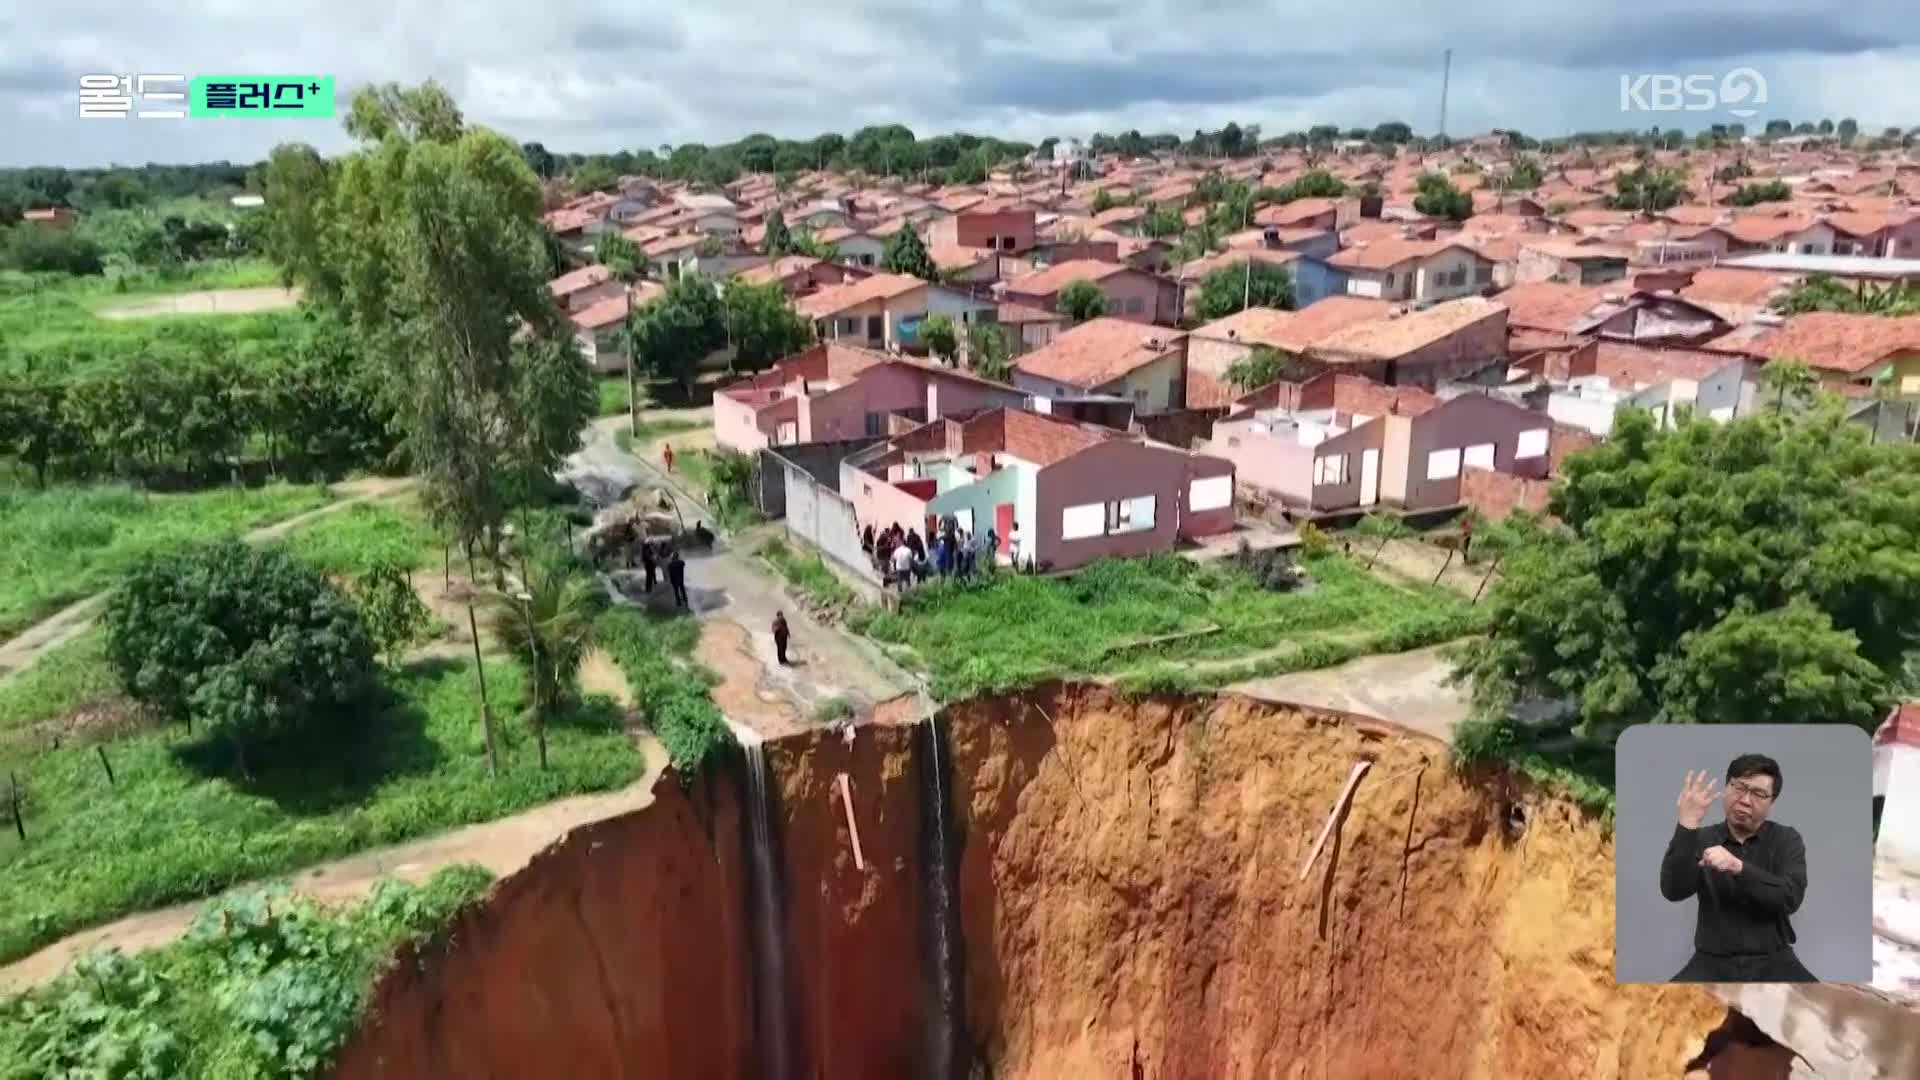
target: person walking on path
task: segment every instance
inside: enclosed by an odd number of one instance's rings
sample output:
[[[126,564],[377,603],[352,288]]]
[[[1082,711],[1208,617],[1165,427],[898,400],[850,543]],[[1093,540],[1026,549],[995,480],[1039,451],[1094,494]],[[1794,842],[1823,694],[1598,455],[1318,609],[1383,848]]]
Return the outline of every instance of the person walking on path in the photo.
[[[666,568],[668,580],[673,592],[676,607],[685,608],[689,607],[687,590],[685,584],[685,562],[676,548],[670,552]]]
[[[670,444],[663,444],[662,449],[662,457],[666,471],[670,474],[673,472],[674,455]]]
[[[787,651],[789,636],[789,628],[782,611],[777,611],[772,623],[772,634],[775,645],[777,660],[781,666],[789,666]]]
[[[643,540],[640,545],[640,554],[644,575],[645,591],[649,594],[653,593],[656,583],[657,559],[653,544],[650,540]]]

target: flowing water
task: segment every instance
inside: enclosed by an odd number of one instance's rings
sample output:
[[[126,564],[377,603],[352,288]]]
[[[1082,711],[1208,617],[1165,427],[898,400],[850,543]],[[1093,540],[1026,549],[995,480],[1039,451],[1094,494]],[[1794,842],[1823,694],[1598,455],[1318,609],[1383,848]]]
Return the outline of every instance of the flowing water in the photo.
[[[750,806],[753,942],[756,994],[756,1025],[764,1055],[764,1075],[771,1080],[786,1080],[790,1077],[785,968],[785,945],[772,833],[772,806],[764,744],[758,734],[740,730],[739,734],[748,768]]]
[[[927,734],[930,751],[928,802],[932,809],[927,877],[928,915],[933,931],[934,967],[938,1008],[931,1037],[931,1080],[947,1080],[953,1070],[960,1025],[958,955],[954,933],[956,918],[952,901],[952,869],[948,841],[947,804],[941,760],[942,736],[938,714],[929,719]]]

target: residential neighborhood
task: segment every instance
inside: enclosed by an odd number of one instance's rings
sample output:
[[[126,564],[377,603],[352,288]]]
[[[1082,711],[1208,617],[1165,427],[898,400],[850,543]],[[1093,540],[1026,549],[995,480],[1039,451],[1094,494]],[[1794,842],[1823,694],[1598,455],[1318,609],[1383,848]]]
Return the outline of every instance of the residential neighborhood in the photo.
[[[1870,7],[1754,14],[1704,46],[1691,13],[1639,3],[1590,12],[1129,10],[1097,1],[1065,8],[573,11],[421,27],[409,12],[317,13],[316,46],[314,76],[65,75],[68,66],[144,54],[147,4],[83,26],[48,8],[1,63],[0,271],[0,1077],[574,1077],[1048,1077],[1920,1077],[1920,200],[1920,130],[1897,113],[1920,40]],[[230,29],[196,22],[195,63]]]

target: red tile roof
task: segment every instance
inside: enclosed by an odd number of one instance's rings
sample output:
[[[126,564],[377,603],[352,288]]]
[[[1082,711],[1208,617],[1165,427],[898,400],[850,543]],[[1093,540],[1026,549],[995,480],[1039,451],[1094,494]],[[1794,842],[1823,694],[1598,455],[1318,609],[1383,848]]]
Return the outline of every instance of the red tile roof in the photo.
[[[1789,316],[1781,326],[1741,327],[1708,343],[1709,349],[1755,355],[1772,360],[1797,359],[1817,369],[1850,375],[1861,373],[1894,355],[1909,352],[1920,352],[1920,316],[1897,317],[1820,312]]]
[[[602,284],[611,278],[612,271],[604,265],[592,264],[562,275],[548,282],[551,295],[558,298]]]
[[[790,277],[805,272],[823,260],[803,255],[787,255],[767,263],[744,270],[735,275],[735,280],[751,285],[763,285],[784,280]]]
[[[1293,226],[1337,210],[1337,203],[1334,199],[1313,197],[1297,199],[1288,203],[1261,208],[1254,213],[1253,222],[1263,226]]]
[[[1191,331],[1194,337],[1204,338],[1284,349],[1289,338],[1286,332],[1294,317],[1293,313],[1276,309],[1255,306],[1203,325]]]
[[[1385,238],[1342,250],[1328,259],[1329,264],[1343,268],[1376,271],[1388,270],[1412,260],[1428,258],[1454,248],[1484,259],[1470,247],[1453,239],[1420,240],[1401,238]]]
[[[601,300],[571,315],[571,321],[580,328],[586,330],[598,330],[618,323],[625,319],[630,309],[630,299],[624,294]]]
[[[1111,317],[1101,317],[1082,323],[1053,338],[1048,344],[1016,360],[1017,371],[1089,390],[1110,383],[1180,348],[1185,335],[1180,332]]]
[[[1001,451],[1040,467],[1049,466],[1102,443],[1122,438],[1119,433],[1023,410],[1002,408],[977,416],[963,425],[962,446],[968,452]]]
[[[1920,747],[1920,702],[1908,702],[1895,705],[1873,736],[1875,746],[1897,744]]]
[[[893,299],[918,289],[927,287],[928,283],[911,275],[889,274],[876,274],[870,277],[825,288],[796,302],[796,309],[804,316],[817,319],[830,316],[846,309],[877,300]]]
[[[998,309],[998,323],[1011,325],[1047,322],[1065,322],[1067,315],[1012,302],[1002,302]]]
[[[1553,282],[1533,282],[1514,285],[1494,297],[1509,308],[1508,322],[1511,328],[1567,333],[1588,312],[1600,303],[1608,289],[1604,286],[1590,286]]]
[[[1096,260],[1081,259],[1059,263],[1044,270],[1010,281],[1007,286],[1008,293],[1031,296],[1051,296],[1077,280],[1087,280],[1097,283],[1114,274],[1131,270],[1127,265]]]
[[[1659,349],[1620,341],[1601,340],[1595,343],[1594,374],[1606,376],[1616,388],[1637,390],[1678,379],[1699,380],[1727,366],[1733,360],[1727,354],[1688,349]]]
[[[1428,346],[1485,320],[1496,319],[1505,324],[1507,309],[1499,301],[1478,297],[1468,297],[1437,304],[1425,310],[1358,323],[1322,340],[1314,350],[1315,355],[1329,360],[1352,359],[1366,361],[1394,359]]]
[[[1324,297],[1305,308],[1290,313],[1284,326],[1277,328],[1275,335],[1279,347],[1296,353],[1305,351],[1352,326],[1383,317],[1396,306],[1385,300],[1344,295]]]

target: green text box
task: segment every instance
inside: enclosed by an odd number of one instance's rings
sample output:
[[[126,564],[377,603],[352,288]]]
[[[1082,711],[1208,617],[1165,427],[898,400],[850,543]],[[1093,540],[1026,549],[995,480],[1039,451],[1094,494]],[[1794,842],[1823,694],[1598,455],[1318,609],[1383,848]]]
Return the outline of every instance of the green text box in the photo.
[[[331,118],[335,116],[333,76],[286,74],[222,75],[195,76],[190,83],[190,116],[194,118],[229,117],[288,117]]]

